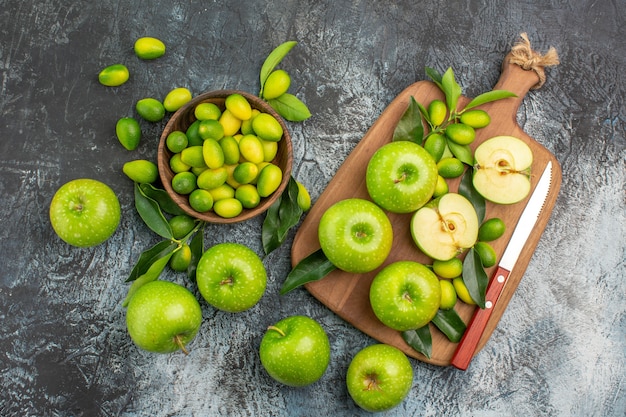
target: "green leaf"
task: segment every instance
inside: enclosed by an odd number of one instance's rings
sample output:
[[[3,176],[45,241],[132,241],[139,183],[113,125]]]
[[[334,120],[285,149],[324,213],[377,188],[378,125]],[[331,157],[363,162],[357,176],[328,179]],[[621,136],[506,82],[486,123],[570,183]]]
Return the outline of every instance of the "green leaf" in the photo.
[[[488,283],[488,278],[482,264],[479,254],[474,248],[470,248],[465,257],[463,264],[463,273],[462,271],[463,280],[470,296],[480,308],[485,308],[486,290]]]
[[[432,337],[429,326],[428,324],[418,329],[406,331],[402,332],[402,337],[406,343],[418,352],[422,354],[428,358],[430,358],[432,354]]]
[[[421,144],[423,138],[424,130],[422,119],[422,114],[418,104],[413,96],[411,96],[408,108],[403,114],[395,128],[392,139],[394,141],[410,141]]]
[[[276,98],[268,100],[269,105],[273,108],[285,119],[292,122],[298,122],[303,121],[311,117],[311,113],[305,103],[304,103],[294,95],[287,93],[285,93]]]
[[[460,145],[446,137],[448,147],[454,156],[462,162],[467,165],[471,167],[474,162],[474,158],[473,153],[469,145]]]
[[[509,91],[505,90],[494,90],[481,94],[473,99],[464,107],[463,111],[473,108],[486,103],[495,101],[506,98],[513,97],[517,97],[517,95]]]
[[[331,263],[321,249],[318,250],[304,258],[293,268],[286,278],[280,290],[280,294],[283,295],[298,287],[310,282],[317,281],[323,278],[336,269],[336,266]]]
[[[144,222],[149,228],[160,236],[169,239],[173,238],[171,227],[163,214],[158,203],[154,200],[146,195],[138,184],[135,182],[135,206],[140,216]]]
[[[470,201],[474,207],[478,217],[479,225],[483,222],[486,212],[486,203],[484,197],[477,192],[473,185],[472,179],[473,175],[473,167],[470,166],[466,171],[462,178],[458,189],[458,193],[462,195]]]
[[[442,82],[442,77],[440,73],[435,69],[430,67],[426,67],[425,69],[427,76],[429,76],[433,81],[435,83],[440,86]]]
[[[448,68],[448,70],[443,74],[441,82],[441,88],[444,93],[446,97],[446,101],[448,109],[451,114],[456,111],[457,106],[459,98],[461,95],[461,88],[456,81],[454,73],[452,68]]]
[[[431,321],[451,342],[456,343],[460,341],[464,333],[467,326],[466,325],[454,309],[444,310],[440,309]]]
[[[169,253],[173,252],[178,245],[177,243],[169,240],[163,240],[141,254],[137,262],[133,268],[126,282],[134,281],[140,276],[146,273],[152,264],[157,260],[165,256]]]
[[[298,223],[302,215],[303,211],[297,203],[298,191],[298,186],[295,179],[291,176],[287,188],[279,198],[270,207],[267,212],[262,227],[262,241],[265,254],[267,255],[280,246],[284,241],[290,229]]]
[[[192,281],[196,281],[196,276],[197,264],[204,252],[204,222],[195,235],[192,238],[189,244],[191,251],[191,261],[189,266],[187,270],[187,274],[188,278]]]
[[[151,184],[145,183],[141,183],[140,187],[144,194],[146,196],[152,199],[158,203],[162,211],[163,211],[172,215],[179,215],[186,214],[171,198],[168,193],[164,189],[158,188]]]
[[[259,93],[259,97],[263,97],[263,88],[268,76],[289,52],[297,43],[296,41],[287,41],[275,48],[268,56],[265,60],[261,68],[260,75],[260,81],[261,89]]]
[[[168,263],[177,245],[173,244],[169,251],[159,258],[153,261],[147,270],[147,271],[134,280],[129,288],[127,295],[122,304],[123,308],[127,306],[130,300],[137,290],[143,285],[149,282],[155,281],[160,275],[163,270]]]

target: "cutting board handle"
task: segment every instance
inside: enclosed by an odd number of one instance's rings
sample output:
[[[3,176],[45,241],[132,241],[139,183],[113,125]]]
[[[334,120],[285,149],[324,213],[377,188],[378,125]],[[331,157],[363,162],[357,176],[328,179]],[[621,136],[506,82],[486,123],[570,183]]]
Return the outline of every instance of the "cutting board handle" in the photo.
[[[540,82],[539,76],[534,70],[530,69],[526,70],[516,63],[511,62],[512,54],[508,54],[505,58],[502,65],[501,75],[493,90],[506,90],[515,93],[517,97],[510,98],[499,102],[499,107],[504,109],[501,114],[517,114],[518,109],[527,93]]]

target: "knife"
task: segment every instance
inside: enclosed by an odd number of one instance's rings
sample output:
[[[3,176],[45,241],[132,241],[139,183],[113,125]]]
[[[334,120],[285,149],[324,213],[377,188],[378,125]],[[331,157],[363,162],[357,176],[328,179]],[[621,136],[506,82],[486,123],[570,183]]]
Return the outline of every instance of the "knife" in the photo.
[[[463,335],[451,360],[451,364],[460,370],[466,370],[473,356],[500,295],[503,290],[507,280],[519,257],[537,221],[550,189],[552,174],[552,162],[549,161],[518,222],[487,289],[486,296],[485,308],[477,308]]]

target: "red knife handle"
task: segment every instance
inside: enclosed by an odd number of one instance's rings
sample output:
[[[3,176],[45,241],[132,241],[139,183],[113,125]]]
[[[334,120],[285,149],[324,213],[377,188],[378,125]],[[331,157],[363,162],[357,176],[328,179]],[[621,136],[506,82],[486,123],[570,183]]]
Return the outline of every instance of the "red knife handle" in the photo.
[[[470,322],[467,327],[461,340],[451,360],[451,364],[457,368],[465,371],[473,357],[479,342],[483,334],[496,303],[503,289],[510,272],[506,269],[499,266],[494,274],[487,290],[486,297],[485,308],[477,308]]]

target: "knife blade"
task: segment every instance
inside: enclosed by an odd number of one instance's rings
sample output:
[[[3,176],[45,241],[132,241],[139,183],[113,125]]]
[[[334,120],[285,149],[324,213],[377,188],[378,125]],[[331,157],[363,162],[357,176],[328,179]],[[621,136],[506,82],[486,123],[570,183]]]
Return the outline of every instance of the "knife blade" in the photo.
[[[452,358],[451,364],[460,370],[466,370],[473,356],[500,295],[504,288],[508,278],[516,263],[537,221],[549,193],[552,176],[552,162],[549,161],[542,174],[517,224],[487,289],[485,307],[476,309]]]

